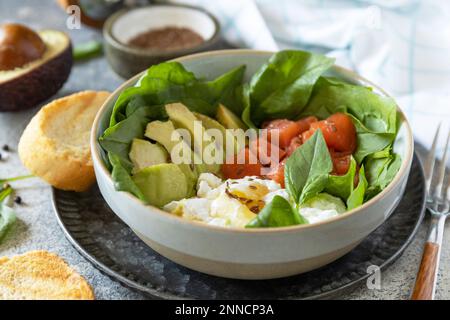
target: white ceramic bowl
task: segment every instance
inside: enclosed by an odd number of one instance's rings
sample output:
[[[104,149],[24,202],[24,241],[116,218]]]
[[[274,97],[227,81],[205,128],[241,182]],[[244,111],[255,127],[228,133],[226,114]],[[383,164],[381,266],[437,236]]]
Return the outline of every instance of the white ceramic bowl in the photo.
[[[162,255],[186,267],[209,274],[225,277],[243,279],[266,279],[282,277],[298,274],[323,266],[346,254],[386,220],[396,207],[404,192],[413,156],[413,139],[410,127],[404,115],[400,110],[400,129],[394,145],[394,150],[402,156],[402,164],[400,170],[385,190],[361,206],[342,215],[316,224],[277,228],[259,229],[231,229],[212,226],[186,220],[165,212],[155,207],[145,205],[131,194],[115,190],[110,173],[102,161],[101,148],[97,140],[107,126],[113,105],[117,98],[124,89],[135,84],[141,75],[137,75],[118,88],[106,102],[99,112],[93,126],[91,138],[91,147],[94,166],[100,191],[112,210],[147,244]],[[225,50],[192,55],[177,60],[200,77],[213,78],[241,64],[247,64],[246,76],[247,80],[273,53],[249,50]],[[350,71],[336,66],[330,72],[335,75],[357,83],[372,86],[378,94],[387,95],[381,89]]]

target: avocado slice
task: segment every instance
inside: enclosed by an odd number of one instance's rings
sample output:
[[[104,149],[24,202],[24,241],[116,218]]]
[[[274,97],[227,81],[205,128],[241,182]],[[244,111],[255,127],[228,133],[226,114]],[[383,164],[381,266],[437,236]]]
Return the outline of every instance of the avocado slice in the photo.
[[[167,151],[158,143],[152,143],[148,141],[141,139],[133,139],[131,147],[129,154],[130,159],[133,164],[133,174],[145,168],[150,166],[168,162],[169,155]]]
[[[226,151],[226,145],[227,141],[233,141],[234,143],[234,153],[238,153],[241,149],[245,147],[245,144],[240,144],[238,139],[229,131],[225,130],[227,129],[217,121],[205,115],[199,113],[193,112],[197,119],[201,121],[205,129],[216,129],[221,131],[224,138],[222,147],[224,151],[225,149]]]
[[[184,142],[179,142],[180,140],[176,138],[173,142],[171,138],[174,131],[175,133],[175,127],[171,120],[165,121],[161,121],[157,120],[149,123],[146,128],[145,136],[157,142],[163,146],[167,151],[170,154],[175,147],[176,147],[178,143],[186,143]],[[179,167],[188,179],[188,183],[191,195],[195,192],[195,187],[199,174],[200,174],[196,168],[197,165],[183,164],[178,164]],[[190,146],[186,144],[185,147],[190,149]],[[191,153],[195,156],[193,152]],[[192,159],[192,163],[194,163]]]
[[[145,135],[146,137],[159,143],[170,153],[171,153],[174,148],[178,145],[180,136],[176,133],[176,129],[172,121],[168,120],[169,121],[161,121],[157,120],[149,123],[146,128]],[[172,133],[176,139],[172,139]]]
[[[207,155],[205,151],[212,142],[211,137],[205,132],[205,128],[201,123],[197,130],[199,132],[195,132],[195,122],[199,121],[195,115],[184,105],[181,103],[173,103],[165,106],[169,118],[177,128],[185,129],[189,131],[191,136],[191,147],[196,151],[202,148],[201,153],[203,155]],[[220,172],[221,163],[215,163],[209,164],[204,161],[200,161],[203,162],[203,166],[201,169],[202,172],[208,172],[216,174]],[[199,138],[204,141],[198,141]],[[196,154],[200,157],[198,153]]]
[[[245,125],[242,120],[231,111],[223,105],[219,104],[216,115],[216,119],[227,129],[231,129],[234,133],[229,132],[228,134],[235,137],[236,145],[235,151],[236,153],[245,147],[248,139],[246,137],[244,131],[248,129],[248,126]]]
[[[187,129],[190,133],[193,138],[195,133],[194,128],[194,123],[197,119],[193,113],[184,105],[181,103],[173,103],[165,105],[166,113],[168,114],[169,118],[177,128],[182,128]],[[203,133],[204,130],[203,125],[201,128]]]
[[[231,111],[223,105],[219,104],[216,115],[216,118],[225,128],[230,129],[241,129],[245,130],[249,128],[244,124],[242,120]]]
[[[69,75],[73,64],[72,49],[71,42],[68,36],[63,32],[52,30],[44,30],[36,33],[42,40],[45,46],[45,50],[40,58],[29,60],[33,57],[28,55],[24,61],[28,63],[10,70],[6,67],[0,71],[0,111],[18,111],[31,108],[46,100],[52,96],[63,86]],[[11,44],[5,43],[0,38],[0,51]],[[23,36],[19,34],[16,38],[23,40]]]
[[[147,201],[154,206],[161,207],[172,201],[179,200],[190,196],[190,192],[188,179],[178,165],[169,163],[164,163],[162,164],[154,165],[143,169],[136,173],[132,178],[135,183],[143,193]]]

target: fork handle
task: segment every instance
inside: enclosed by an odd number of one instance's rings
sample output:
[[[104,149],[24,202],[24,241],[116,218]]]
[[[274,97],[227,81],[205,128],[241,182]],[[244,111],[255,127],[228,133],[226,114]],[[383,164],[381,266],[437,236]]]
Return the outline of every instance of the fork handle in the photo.
[[[417,274],[415,286],[411,298],[413,300],[433,300],[434,296],[437,277],[439,267],[440,253],[445,225],[446,215],[438,215],[431,212],[431,216],[429,228],[428,238],[425,244],[421,263],[418,274]]]
[[[437,273],[439,258],[440,245],[436,243],[432,242],[426,242],[424,248],[423,254],[420,267],[417,276],[414,289],[411,298],[413,300],[433,300],[435,288]]]

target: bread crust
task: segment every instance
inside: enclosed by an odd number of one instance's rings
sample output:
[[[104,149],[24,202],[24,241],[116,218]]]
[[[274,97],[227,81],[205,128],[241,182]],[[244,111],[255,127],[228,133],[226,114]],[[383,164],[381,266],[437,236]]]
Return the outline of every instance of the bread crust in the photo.
[[[32,174],[41,178],[56,188],[60,189],[80,192],[88,190],[95,181],[95,176],[90,153],[89,139],[90,131],[96,113],[110,94],[109,92],[84,91],[54,101],[43,107],[33,118],[26,128],[20,140],[18,150],[21,161]]]
[[[93,291],[91,287],[84,278],[67,265],[59,256],[46,251],[33,251],[10,258],[4,257],[0,257],[0,300],[41,300],[45,299],[52,300],[91,300],[95,299]]]

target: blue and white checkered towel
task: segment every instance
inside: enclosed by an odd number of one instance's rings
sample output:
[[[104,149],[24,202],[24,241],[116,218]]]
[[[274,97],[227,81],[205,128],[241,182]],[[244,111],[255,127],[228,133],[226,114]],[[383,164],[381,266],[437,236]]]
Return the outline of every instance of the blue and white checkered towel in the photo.
[[[296,48],[321,52],[337,58],[337,63],[352,69],[379,85],[395,97],[411,122],[416,139],[426,146],[430,146],[436,125],[441,121],[445,132],[450,128],[450,1],[446,0],[252,0],[234,1],[230,0],[171,0],[205,7],[221,20],[224,37],[230,42],[239,46],[256,49],[275,50],[289,48]]]

